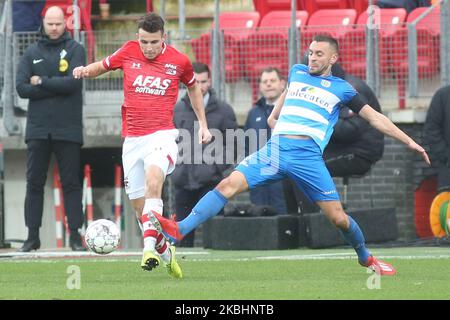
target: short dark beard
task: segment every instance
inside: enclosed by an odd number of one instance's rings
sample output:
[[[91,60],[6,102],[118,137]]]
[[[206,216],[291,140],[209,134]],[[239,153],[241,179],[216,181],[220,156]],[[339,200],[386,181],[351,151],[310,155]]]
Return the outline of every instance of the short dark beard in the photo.
[[[312,73],[310,70],[310,73],[311,75],[320,76],[322,76],[324,74],[328,67],[323,67],[322,69],[317,72]]]

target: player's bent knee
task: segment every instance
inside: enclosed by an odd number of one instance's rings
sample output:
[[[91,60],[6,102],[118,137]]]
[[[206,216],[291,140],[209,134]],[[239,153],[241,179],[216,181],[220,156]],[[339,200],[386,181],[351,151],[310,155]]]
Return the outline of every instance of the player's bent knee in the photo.
[[[349,221],[347,216],[345,215],[347,214],[342,214],[344,215],[339,215],[331,218],[330,221],[338,228],[343,230],[347,230],[349,226]]]
[[[154,196],[159,197],[161,193],[165,178],[165,173],[161,166],[150,164],[146,169],[146,195],[149,196]]]
[[[222,180],[216,188],[218,191],[228,199],[229,199],[238,194],[248,189],[248,185],[243,174],[237,171],[234,171],[231,175],[226,178]]]
[[[224,179],[216,186],[216,190],[217,190],[223,195],[227,198],[231,197],[233,195],[233,191],[229,180],[229,177],[228,177]]]
[[[146,190],[147,190],[146,194],[157,195],[158,195],[162,192],[163,182],[159,181],[159,179],[150,179],[150,180],[146,182]]]

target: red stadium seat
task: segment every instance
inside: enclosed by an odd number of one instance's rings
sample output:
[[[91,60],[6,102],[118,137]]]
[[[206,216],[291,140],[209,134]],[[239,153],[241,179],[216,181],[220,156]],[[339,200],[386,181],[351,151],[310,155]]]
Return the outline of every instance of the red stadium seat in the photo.
[[[272,11],[262,18],[259,26],[260,28],[267,27],[291,27],[291,12],[283,10],[284,11]],[[296,22],[297,28],[303,27],[307,24],[308,16],[308,11],[296,11]]]
[[[439,70],[440,50],[440,8],[436,7],[427,15],[417,22],[417,19],[429,9],[428,7],[419,7],[408,14],[407,24],[416,23],[417,41],[417,70],[419,78],[427,78],[435,76]],[[391,36],[393,45],[393,54],[395,61],[392,68],[398,81],[399,95],[402,99],[400,102],[400,109],[405,106],[404,98],[406,95],[406,83],[409,73],[408,46],[408,29],[405,27],[398,30]]]
[[[86,32],[88,48],[88,62],[90,63],[95,61],[95,39],[92,28],[91,19],[92,0],[80,0],[78,1],[80,20],[80,29]],[[47,0],[45,6],[42,11],[42,16],[44,16],[48,8],[52,6],[60,6],[65,13],[66,17],[67,28],[73,35],[74,23],[74,19],[73,15],[74,13],[73,0]]]
[[[419,77],[428,77],[432,76],[437,72],[439,67],[440,35],[440,8],[436,7],[433,11],[416,23],[417,40],[417,61]],[[393,40],[397,45],[396,47],[398,51],[396,53],[399,58],[396,67],[400,73],[405,74],[408,72],[408,33],[407,28],[402,28],[393,35]],[[407,24],[410,24],[414,22],[425,12],[431,8],[426,7],[421,7],[414,10],[408,15]]]
[[[366,10],[358,18],[355,29],[347,33],[340,41],[340,49],[341,53],[340,60],[344,69],[349,73],[365,79],[366,65],[366,28],[369,16]],[[393,51],[392,35],[398,30],[403,28],[407,13],[405,9],[400,8],[394,9],[378,9],[374,15],[375,23],[379,31],[379,41],[381,73],[384,74],[388,73]]]
[[[151,0],[146,0],[146,12],[152,12],[153,10],[153,1]]]
[[[235,35],[243,36],[249,33],[257,27],[260,21],[260,16],[258,12],[251,11],[253,12],[221,12],[219,19],[220,28],[225,30],[228,33],[233,33],[233,29],[242,29],[240,30],[234,30]],[[214,28],[214,22],[211,27]]]
[[[319,10],[328,9],[348,9],[352,8],[349,0],[300,0],[300,7],[302,10],[306,10],[311,15],[317,11]]]
[[[338,41],[345,36],[347,32],[351,31],[356,20],[356,11],[353,9],[325,9],[316,11],[309,19],[305,31],[302,32],[301,37],[301,48],[302,52],[308,48],[311,41],[316,34],[327,34],[337,39]]]
[[[246,75],[252,86],[253,100],[255,102],[258,96],[258,79],[259,75],[263,69],[269,66],[278,68],[287,77],[289,63],[288,54],[288,31],[291,24],[291,11],[271,11],[261,20],[260,27],[256,30],[245,40],[244,51],[244,59]],[[305,11],[297,11],[296,16],[296,25],[299,29],[303,28],[307,21],[309,14]]]
[[[238,80],[244,75],[243,68],[244,67],[241,53],[242,51],[241,42],[247,38],[257,27],[260,20],[260,16],[258,12],[225,12],[220,14],[219,20],[220,28],[223,32],[224,36],[225,73],[227,82],[233,82]],[[205,33],[198,38],[191,41],[191,44],[197,61],[211,65],[211,33]],[[214,28],[214,24],[213,22],[212,28]]]
[[[265,15],[273,11],[287,11],[291,10],[291,0],[253,0],[255,10],[259,12],[262,20],[265,16]],[[302,9],[301,4],[300,5],[301,0],[297,0],[297,10],[298,10]]]
[[[369,0],[349,0],[350,6],[350,8],[356,9],[358,16],[363,12],[367,10],[369,4]],[[371,4],[376,5],[376,0],[373,0]]]
[[[191,45],[195,56],[195,61],[200,62],[210,65],[211,63],[211,53],[210,42],[209,44],[210,39],[211,38],[207,37],[207,33],[203,33],[200,37],[192,39],[190,42]]]
[[[255,102],[258,96],[258,81],[259,75],[263,69],[270,66],[278,68],[283,75],[287,76],[289,64],[288,49],[288,44],[287,29],[273,29],[271,30],[262,30],[251,35],[249,37],[246,42],[246,48],[244,57],[245,65],[245,71],[248,79],[252,87],[252,94],[253,102]]]

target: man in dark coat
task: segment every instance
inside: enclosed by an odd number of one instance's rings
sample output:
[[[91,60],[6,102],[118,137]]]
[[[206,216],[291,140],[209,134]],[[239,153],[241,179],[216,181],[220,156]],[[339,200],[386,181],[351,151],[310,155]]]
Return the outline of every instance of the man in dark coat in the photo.
[[[85,55],[84,48],[78,43],[70,38],[69,33],[65,29],[64,12],[58,7],[50,7],[46,12],[41,30],[41,39],[27,48],[19,65],[16,78],[16,89],[20,97],[29,99],[25,140],[27,147],[27,184],[25,202],[25,222],[28,229],[28,237],[20,251],[26,252],[40,248],[39,229],[42,221],[44,188],[50,159],[52,152],[56,155],[64,196],[64,203],[70,231],[70,245],[73,251],[84,250],[78,229],[82,227],[83,219],[81,196],[80,169],[80,151],[83,143],[82,126],[82,82],[73,78],[72,71],[75,67],[83,65],[85,61]]]
[[[368,122],[362,118],[354,114],[346,105],[341,106],[339,119],[335,126],[330,142],[324,152],[324,158],[328,169],[333,177],[341,177],[349,175],[362,175],[369,171],[373,163],[381,159],[384,151],[384,135],[374,128],[370,126]],[[376,111],[381,112],[381,107],[379,102],[374,93],[366,83],[361,79],[346,73],[339,65],[335,64],[332,68],[333,75],[344,79],[350,83],[361,96],[365,98],[367,103],[373,107]]]
[[[429,107],[424,127],[424,136],[425,144],[429,146],[431,163],[437,169],[438,175],[438,191],[441,192],[450,190],[450,86],[446,86],[441,88],[434,94]]]
[[[205,157],[211,154],[205,151],[211,144],[202,147],[198,145],[195,125],[196,117],[187,94],[176,104],[174,112],[174,124],[180,131],[179,149],[180,153],[180,163],[172,174],[175,191],[175,210],[177,214],[177,220],[182,220],[190,213],[193,207],[203,196],[217,185],[223,177],[223,172],[234,163],[227,163],[227,157],[234,160],[234,141],[226,141],[226,129],[236,130],[237,126],[235,114],[231,106],[225,102],[218,99],[215,92],[211,87],[210,71],[207,65],[200,63],[193,63],[195,78],[201,89],[203,96],[208,127],[221,134],[223,138],[223,145],[215,149],[211,156],[215,159],[214,163]],[[195,234],[195,230],[190,233],[180,242],[180,246],[193,247]],[[218,139],[211,142],[217,143]]]
[[[255,130],[256,138],[256,143],[252,147],[250,139],[246,145],[246,156],[253,153],[263,147],[271,136],[271,130],[268,124],[267,120],[273,109],[275,103],[282,93],[286,84],[284,78],[279,70],[273,67],[268,67],[261,71],[259,82],[259,87],[262,97],[258,100],[253,108],[249,111],[244,129],[247,133],[248,130]],[[283,183],[282,181],[261,186],[250,190],[250,199],[252,204],[259,206],[270,206],[279,214],[286,214],[287,210],[284,192]]]

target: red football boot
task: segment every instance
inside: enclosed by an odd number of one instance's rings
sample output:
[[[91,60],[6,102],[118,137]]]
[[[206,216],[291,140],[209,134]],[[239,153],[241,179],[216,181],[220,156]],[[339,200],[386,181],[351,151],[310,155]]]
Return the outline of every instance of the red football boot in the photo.
[[[173,241],[179,241],[185,236],[180,233],[178,223],[173,219],[168,219],[157,213],[152,211],[151,210],[148,214],[149,219],[156,229],[168,238]]]
[[[374,257],[371,254],[368,259],[367,263],[363,264],[364,263],[359,262],[361,265],[370,269],[379,275],[386,275],[388,276],[397,274],[395,269],[392,265],[382,261],[378,260]]]

